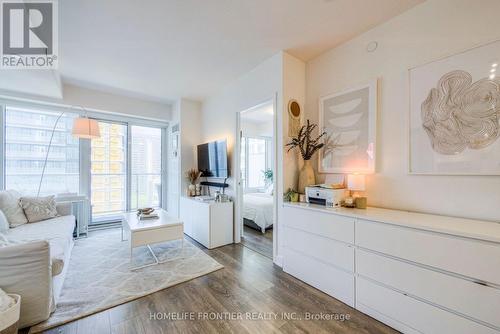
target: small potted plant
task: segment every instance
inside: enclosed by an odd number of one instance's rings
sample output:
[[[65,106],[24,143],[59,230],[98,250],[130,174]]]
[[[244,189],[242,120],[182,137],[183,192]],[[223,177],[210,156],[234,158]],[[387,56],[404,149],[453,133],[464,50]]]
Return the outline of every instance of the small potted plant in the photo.
[[[188,187],[188,196],[195,196],[196,194],[196,182],[200,176],[201,174],[201,172],[196,169],[189,169],[186,173],[186,177],[187,179],[190,183]]]
[[[273,182],[273,173],[272,169],[267,169],[262,171],[264,179],[264,181],[266,185],[267,186]]]
[[[298,148],[304,162],[304,164],[299,173],[299,181],[298,192],[304,194],[305,192],[305,187],[316,183],[315,176],[310,160],[315,153],[325,145],[323,141],[320,142],[327,132],[322,132],[315,138],[311,137],[313,132],[317,126],[316,124],[310,124],[310,120],[307,120],[307,124],[301,127],[296,137],[292,138],[291,142],[285,145],[285,147],[289,147],[287,152],[295,148]]]
[[[284,201],[289,202],[298,202],[299,200],[299,193],[294,190],[290,188],[289,188],[285,194],[284,195]]]

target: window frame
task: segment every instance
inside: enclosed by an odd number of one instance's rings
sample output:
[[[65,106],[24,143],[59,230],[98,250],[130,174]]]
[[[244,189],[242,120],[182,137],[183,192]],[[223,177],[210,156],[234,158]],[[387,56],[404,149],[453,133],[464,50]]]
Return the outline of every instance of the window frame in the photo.
[[[5,138],[6,132],[6,110],[7,106],[23,108],[38,109],[49,111],[58,114],[67,112],[106,122],[114,122],[121,123],[127,126],[127,164],[126,168],[127,178],[127,198],[126,209],[129,210],[131,203],[130,195],[131,149],[131,126],[137,126],[152,127],[161,129],[161,194],[160,207],[167,210],[167,166],[168,160],[167,156],[168,142],[167,130],[169,125],[168,121],[161,120],[143,117],[138,117],[109,112],[103,112],[47,102],[48,103],[21,99],[0,97],[0,190],[5,190],[5,186],[6,158],[5,159],[6,142]],[[91,148],[90,141],[79,139],[79,193],[86,196],[90,201],[91,179]]]
[[[259,139],[265,141],[265,169],[272,169],[272,164],[270,160],[270,154],[269,149],[272,148],[272,137],[251,135],[244,135],[244,134],[240,137],[244,138],[245,143],[244,148],[244,152],[245,160],[244,162],[245,174],[241,176],[243,177],[243,186],[244,192],[260,192],[264,190],[266,186],[260,187],[248,187],[249,165],[248,153],[249,151],[249,139]],[[241,173],[241,169],[239,172]]]

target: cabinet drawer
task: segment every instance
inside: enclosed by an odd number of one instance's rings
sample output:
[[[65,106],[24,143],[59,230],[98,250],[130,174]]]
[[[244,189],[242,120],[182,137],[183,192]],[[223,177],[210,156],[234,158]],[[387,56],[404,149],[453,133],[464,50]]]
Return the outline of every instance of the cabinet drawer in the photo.
[[[284,230],[284,246],[302,254],[315,258],[324,262],[344,269],[351,272],[354,272],[354,248],[347,244],[299,230],[293,228],[285,227]]]
[[[327,213],[311,210],[288,207],[284,207],[284,225],[329,238],[349,243],[354,243],[354,220],[355,219],[331,213]]]
[[[354,276],[344,271],[318,261],[312,258],[296,252],[288,248],[284,248],[284,261],[283,270],[288,273],[333,297],[351,306],[354,306]]]
[[[500,245],[492,243],[478,241],[471,239],[459,238],[442,234],[423,231],[368,221],[358,220],[356,227],[356,242],[358,246],[441,269],[491,283],[500,284]]]
[[[357,309],[405,333],[412,333],[441,334],[445,333],[462,334],[499,334],[495,330],[441,309],[417,300],[405,295],[366,280],[362,278],[357,278],[356,303]]]
[[[425,300],[434,304],[442,306],[500,328],[500,318],[497,313],[500,308],[500,290],[455,277],[375,254],[361,250],[356,251],[356,269],[359,274]]]

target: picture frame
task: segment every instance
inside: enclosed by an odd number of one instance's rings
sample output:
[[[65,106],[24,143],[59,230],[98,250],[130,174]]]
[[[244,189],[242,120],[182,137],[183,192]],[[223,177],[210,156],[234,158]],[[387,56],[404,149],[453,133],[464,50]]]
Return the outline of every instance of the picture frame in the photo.
[[[321,131],[325,131],[325,146],[318,152],[318,169],[320,173],[349,173],[372,174],[376,171],[376,147],[378,80],[374,79],[364,84],[321,97],[319,101],[319,126]]]
[[[500,80],[496,74],[490,80],[493,68],[500,68],[500,40],[495,40],[408,69],[409,95],[408,130],[408,175],[500,175],[500,124],[498,120],[500,116]],[[443,99],[450,101],[463,101],[452,107],[453,113],[447,111],[438,106]],[[481,106],[481,101],[492,97],[497,101],[496,114],[490,110],[491,106]],[[450,117],[442,117],[447,112]],[[453,98],[446,96],[452,94]],[[475,101],[473,106],[470,101]],[[447,87],[452,87],[450,91]],[[497,121],[492,120],[496,117]]]

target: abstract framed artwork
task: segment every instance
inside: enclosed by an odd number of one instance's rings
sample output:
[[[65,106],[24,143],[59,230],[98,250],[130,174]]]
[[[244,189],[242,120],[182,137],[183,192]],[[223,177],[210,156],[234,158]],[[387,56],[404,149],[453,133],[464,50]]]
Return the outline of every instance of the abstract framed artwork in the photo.
[[[366,84],[319,98],[319,127],[326,132],[325,145],[319,152],[319,173],[355,173],[370,174],[375,172],[376,150],[377,95],[377,79]]]
[[[410,90],[409,139],[409,174],[448,175],[500,175],[500,41],[496,41],[409,70]]]

